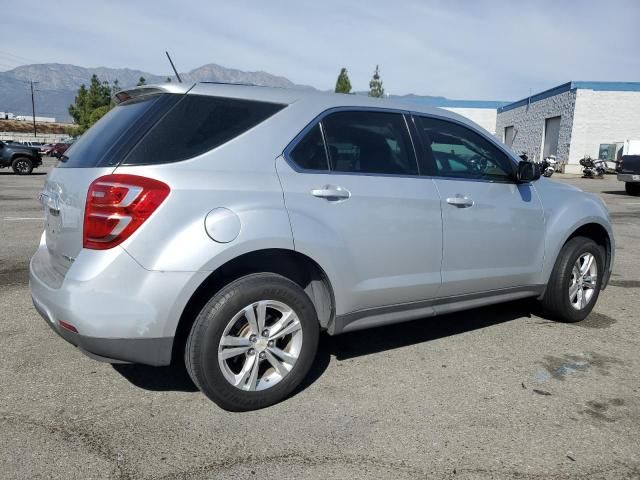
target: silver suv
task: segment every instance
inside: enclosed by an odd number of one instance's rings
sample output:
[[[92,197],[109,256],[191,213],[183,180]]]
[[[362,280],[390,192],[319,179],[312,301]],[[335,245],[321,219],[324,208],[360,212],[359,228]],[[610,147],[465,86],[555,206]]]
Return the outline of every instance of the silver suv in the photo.
[[[34,306],[58,334],[90,356],[109,362],[121,361],[160,366],[183,360],[194,383],[221,408],[238,411],[261,408],[282,400],[300,384],[314,361],[320,330],[332,335],[446,313],[526,297],[537,297],[553,318],[571,323],[587,317],[609,277],[613,261],[614,241],[605,205],[595,196],[541,177],[532,163],[522,162],[508,148],[467,119],[447,111],[354,96],[246,86],[199,83],[190,87],[173,84],[119,92],[116,106],[68,150],[49,175],[40,197],[46,212],[46,229],[29,268]]]

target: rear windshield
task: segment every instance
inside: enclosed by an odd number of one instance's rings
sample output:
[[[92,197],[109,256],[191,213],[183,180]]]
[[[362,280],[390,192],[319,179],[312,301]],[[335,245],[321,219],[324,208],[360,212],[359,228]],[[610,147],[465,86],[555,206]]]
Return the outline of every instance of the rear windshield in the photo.
[[[145,133],[156,119],[177,101],[177,96],[164,94],[142,97],[125,102],[112,109],[78,139],[64,154],[58,166],[69,168],[95,167],[102,166],[116,165],[122,160],[123,148],[131,146]]]
[[[155,164],[174,162],[194,157],[223,144],[252,128],[282,109],[284,105],[264,102],[209,96],[187,95],[164,116],[130,153],[122,163],[128,165]]]
[[[191,158],[214,148],[240,135],[282,109],[285,105],[246,100],[194,95],[158,94],[124,102],[111,110],[91,128],[80,137],[65,153],[58,166],[64,168],[98,167],[103,166],[155,164],[174,162]]]

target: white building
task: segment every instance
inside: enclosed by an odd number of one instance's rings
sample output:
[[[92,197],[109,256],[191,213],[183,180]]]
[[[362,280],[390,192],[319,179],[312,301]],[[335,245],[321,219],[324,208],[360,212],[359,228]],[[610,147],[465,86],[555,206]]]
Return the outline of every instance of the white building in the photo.
[[[573,81],[501,107],[497,109],[496,135],[518,153],[526,152],[530,159],[537,160],[554,154],[560,163],[565,165],[565,171],[571,173],[581,173],[579,162],[584,156],[614,160],[617,146],[629,139],[640,140],[640,82],[589,82]]]
[[[497,109],[501,106],[505,105],[509,102],[473,100],[457,100],[435,97],[423,97],[410,95],[412,96],[394,96],[393,100],[411,104],[427,105],[446,109],[468,118],[479,125],[492,134],[496,134],[496,121]]]
[[[497,111],[496,107],[451,107],[443,106],[442,108],[454,112],[467,118],[479,125],[492,134],[496,134],[496,115]]]

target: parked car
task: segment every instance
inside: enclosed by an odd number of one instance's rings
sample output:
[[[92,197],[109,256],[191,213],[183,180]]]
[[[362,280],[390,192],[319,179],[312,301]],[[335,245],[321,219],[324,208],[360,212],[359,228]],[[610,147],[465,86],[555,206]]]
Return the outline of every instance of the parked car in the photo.
[[[56,143],[51,149],[48,154],[57,158],[61,158],[62,156],[67,150],[70,147],[71,143]]]
[[[44,144],[43,142],[31,141],[24,141],[26,142],[21,142],[25,145],[30,147],[34,147],[40,149]]]
[[[40,148],[40,152],[42,155],[46,155],[48,156],[55,145],[56,144],[50,143],[49,143],[42,145]]]
[[[617,179],[625,183],[625,190],[629,195],[638,196],[640,195],[640,154],[638,155],[624,155],[617,164]]]
[[[606,206],[597,196],[541,177],[536,165],[526,162],[476,124],[454,113],[434,108],[365,97],[259,87],[199,83],[193,86],[173,84],[118,92],[119,104],[85,133],[50,172],[40,197],[46,212],[46,229],[30,265],[30,284],[34,305],[55,332],[90,355],[101,360],[163,365],[182,360],[195,384],[222,408],[238,411],[262,408],[284,399],[302,382],[313,362],[321,329],[332,335],[393,323],[410,337],[411,329],[400,322],[517,299],[538,298],[550,317],[563,322],[580,322],[590,313],[609,278],[614,254],[614,239]]]
[[[6,143],[0,140],[0,168],[7,168],[11,167],[16,174],[21,175],[31,174],[34,169],[42,165],[42,160],[40,155],[38,149],[15,143]]]

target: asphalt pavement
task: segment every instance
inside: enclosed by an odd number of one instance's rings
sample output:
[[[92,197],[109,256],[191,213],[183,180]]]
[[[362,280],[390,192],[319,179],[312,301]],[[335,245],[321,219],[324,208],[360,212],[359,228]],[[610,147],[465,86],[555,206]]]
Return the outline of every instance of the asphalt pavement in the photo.
[[[535,302],[519,302],[322,339],[320,351],[309,380],[297,394],[276,406],[250,413],[225,412],[200,394],[180,367],[155,368],[131,365],[110,366],[90,359],[55,335],[33,309],[28,289],[28,263],[43,230],[42,213],[36,198],[51,162],[36,175],[21,177],[0,169],[0,478],[108,479],[348,478],[525,479],[640,478],[640,197],[629,197],[613,175],[597,181],[560,174],[553,178],[600,194],[612,213],[617,244],[615,267],[610,286],[603,292],[593,313],[583,323],[571,325],[555,323],[538,316]]]

